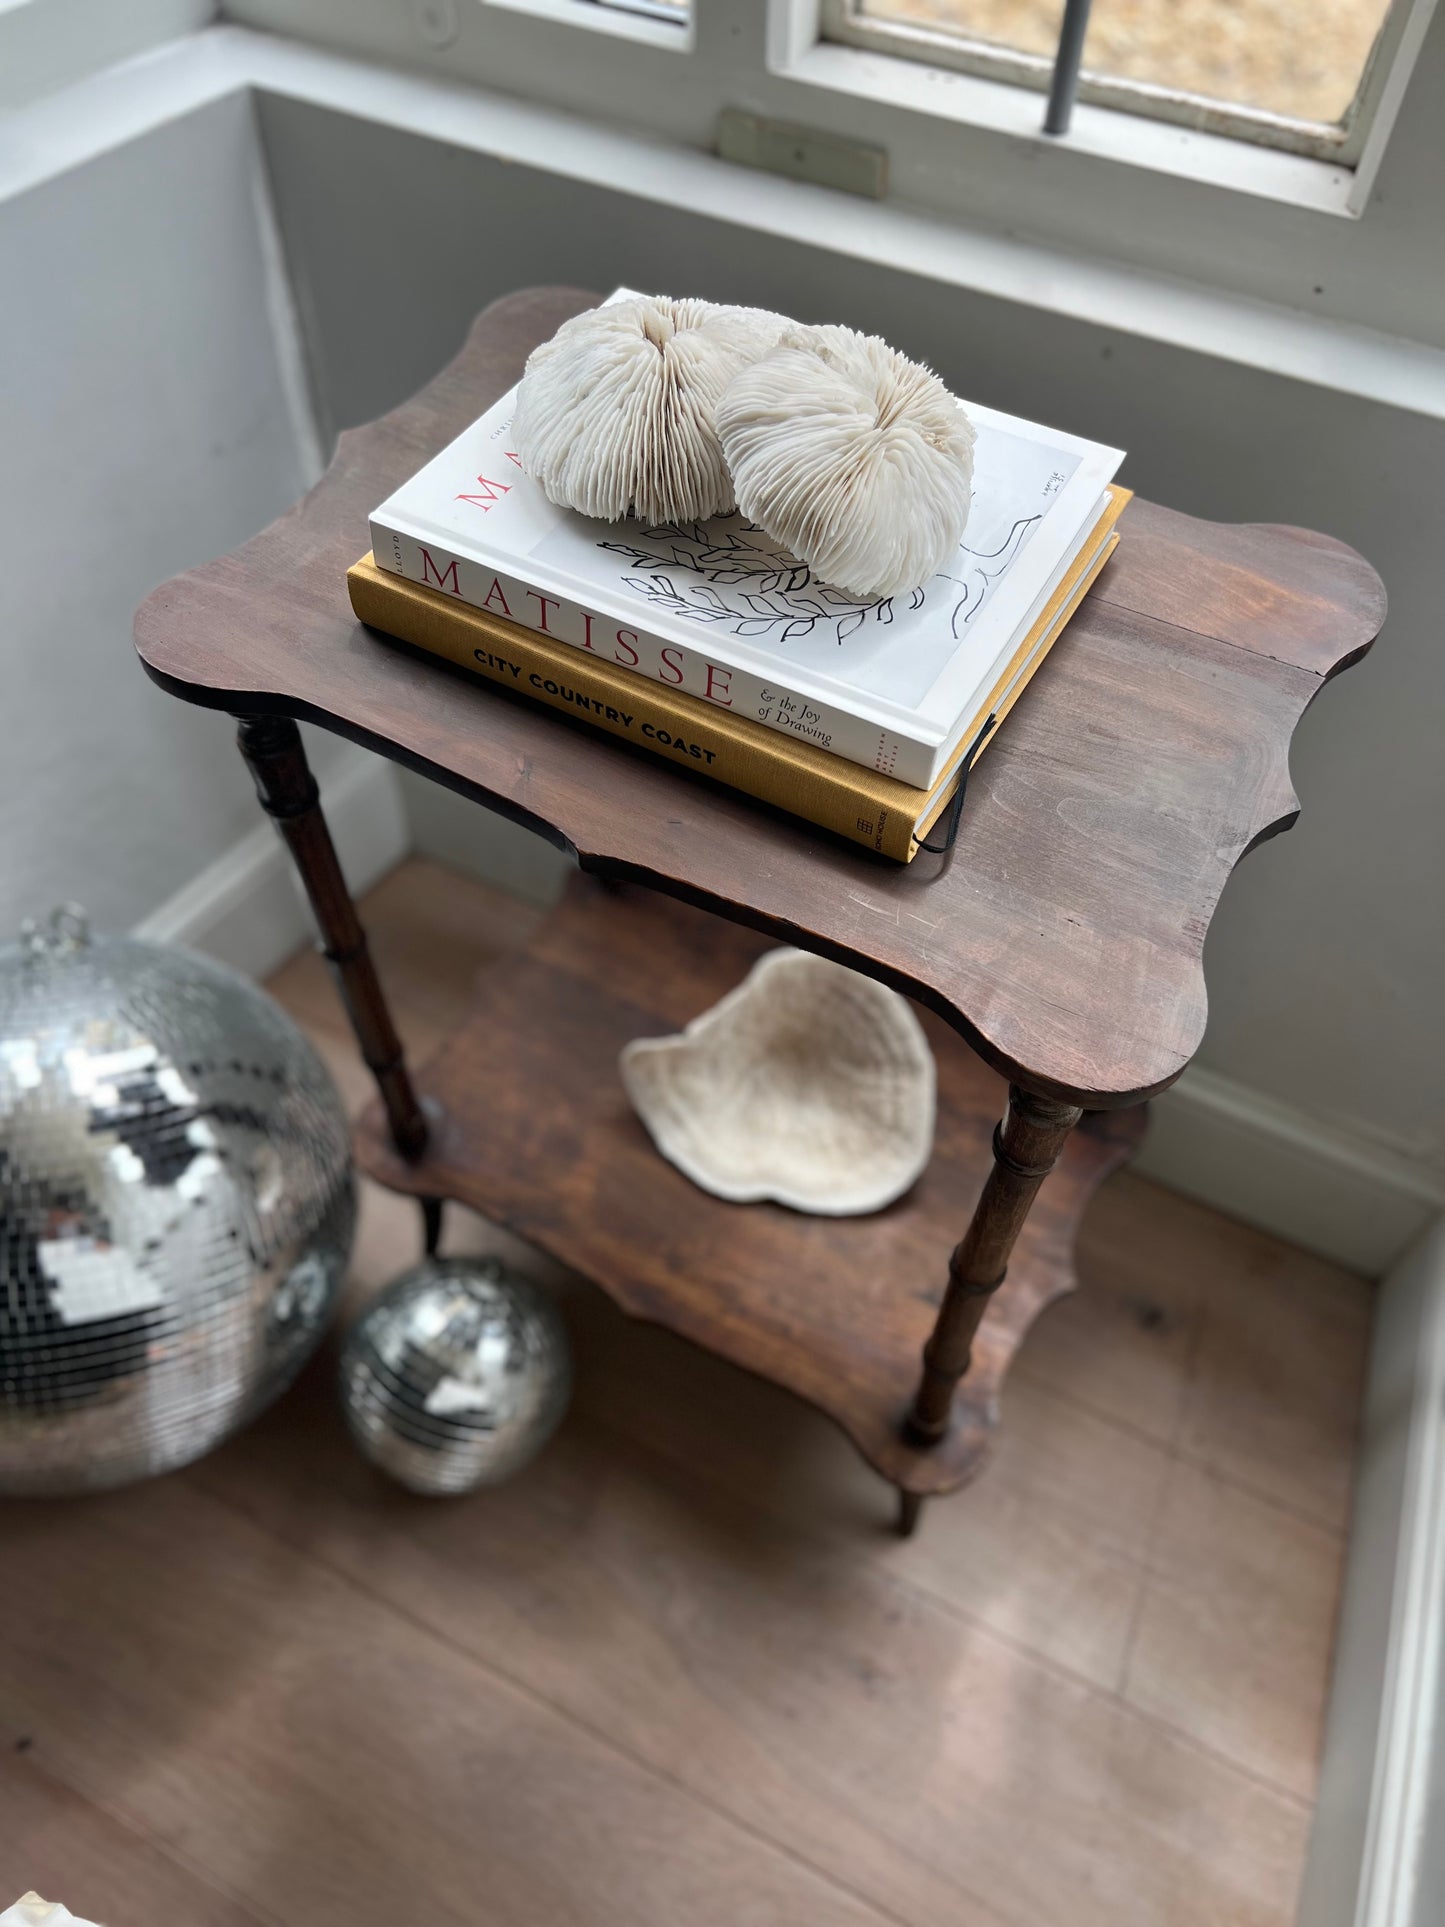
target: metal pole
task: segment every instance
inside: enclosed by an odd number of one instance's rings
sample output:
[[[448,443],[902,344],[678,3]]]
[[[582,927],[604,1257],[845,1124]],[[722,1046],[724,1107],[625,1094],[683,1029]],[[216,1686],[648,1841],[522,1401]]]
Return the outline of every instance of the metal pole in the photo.
[[[1091,0],[1066,0],[1043,129],[1046,135],[1059,136],[1067,134],[1075,98],[1084,44],[1089,20]]]

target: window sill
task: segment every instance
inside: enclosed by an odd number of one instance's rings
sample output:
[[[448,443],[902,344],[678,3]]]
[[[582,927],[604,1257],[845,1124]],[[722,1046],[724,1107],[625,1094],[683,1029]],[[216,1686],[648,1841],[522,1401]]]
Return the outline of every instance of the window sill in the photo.
[[[1008,83],[920,64],[833,43],[819,42],[774,66],[779,78],[941,121],[1001,133],[1056,155],[1071,153],[1320,212],[1354,218],[1362,207],[1354,170],[1330,162],[1248,143],[1082,102],[1076,106],[1069,135],[1058,139],[1042,134],[1043,100],[1038,93]]]
[[[690,52],[693,44],[692,22],[687,18],[668,19],[607,4],[602,0],[482,0],[482,5],[593,32],[597,32],[668,51]]]
[[[1383,404],[1424,420],[1445,421],[1445,341],[1382,327],[1377,316],[1316,313],[1196,275],[1187,278],[1111,257],[1077,237],[1068,251],[1052,241],[891,201],[875,202],[732,165],[707,152],[526,100],[231,26],[220,25],[87,80],[9,116],[0,145],[0,201],[138,137],[146,129],[247,89],[593,186],[743,233],[764,234],[1098,328]],[[1131,219],[1090,188],[1097,225],[1130,232]],[[951,140],[944,151],[950,191],[960,183]],[[1338,223],[1352,240],[1369,224]],[[1307,235],[1306,245],[1317,254],[1319,235]]]

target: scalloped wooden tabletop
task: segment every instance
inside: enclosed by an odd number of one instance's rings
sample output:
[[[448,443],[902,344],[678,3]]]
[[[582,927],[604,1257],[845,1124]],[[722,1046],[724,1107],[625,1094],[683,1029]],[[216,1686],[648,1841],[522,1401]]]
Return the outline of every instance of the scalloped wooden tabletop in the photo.
[[[528,350],[596,296],[556,287],[514,294],[484,310],[457,359],[418,396],[378,422],[343,435],[328,474],[301,503],[241,549],[159,587],[136,614],[136,644],[149,674],[179,696],[236,714],[272,711],[318,722],[463,791],[575,852],[584,870],[635,879],[866,971],[934,1008],[1004,1075],[1092,1109],[1134,1103],[1172,1083],[1197,1047],[1206,1021],[1203,940],[1225,882],[1241,855],[1296,815],[1287,756],[1293,727],[1320,685],[1367,650],[1384,620],[1385,592],[1373,569],[1344,544],[1299,529],[1204,523],[1136,500],[1124,515],[1118,552],[974,773],[953,858],[898,866],[375,636],[352,617],[344,571],[368,546],[368,512],[518,378]]]

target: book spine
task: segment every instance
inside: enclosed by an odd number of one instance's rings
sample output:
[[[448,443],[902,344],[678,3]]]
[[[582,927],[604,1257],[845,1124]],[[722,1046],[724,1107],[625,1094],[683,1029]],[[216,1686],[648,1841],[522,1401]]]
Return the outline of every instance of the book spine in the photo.
[[[846,761],[824,772],[778,761],[765,750],[712,732],[705,709],[693,698],[672,693],[637,678],[626,678],[544,643],[533,644],[527,632],[512,626],[501,641],[474,629],[472,619],[433,595],[415,600],[389,592],[385,585],[354,571],[347,577],[352,606],[359,620],[500,685],[643,747],[670,763],[699,773],[904,863],[914,855],[917,810],[890,805],[871,793],[865,780],[850,778]]]
[[[917,788],[928,788],[944,763],[939,747],[920,742],[731,665],[713,664],[704,652],[638,626],[622,625],[568,598],[538,588],[517,577],[467,559],[446,546],[372,518],[371,531],[376,564],[423,587],[446,594],[660,684]]]

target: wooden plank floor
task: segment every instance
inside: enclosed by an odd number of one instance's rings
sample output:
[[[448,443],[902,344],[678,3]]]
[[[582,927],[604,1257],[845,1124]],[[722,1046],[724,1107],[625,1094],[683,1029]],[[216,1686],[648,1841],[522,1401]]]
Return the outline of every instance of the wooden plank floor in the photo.
[[[659,1331],[631,1325],[591,1288],[534,1262],[562,1294],[579,1361],[575,1407],[547,1453],[515,1484],[466,1501],[417,1501],[384,1484],[348,1448],[333,1405],[334,1343],[283,1403],[217,1455],[179,1476],[97,1500],[0,1507],[0,1905],[30,1884],[107,1923],[345,1927],[870,1927],[1282,1927],[1291,1920],[1310,1818],[1368,1328],[1369,1292],[1359,1280],[1126,1174],[1105,1188],[1085,1225],[1082,1291],[1035,1327],[1008,1385],[996,1461],[977,1486],[930,1508],[913,1542],[891,1536],[889,1495],[824,1419]],[[465,1002],[475,970],[538,914],[430,865],[408,862],[368,902],[374,944],[413,1050],[432,1048]],[[319,1041],[353,1101],[367,1094],[322,969],[310,955],[283,969],[272,987]],[[350,1310],[416,1254],[414,1209],[367,1191]],[[485,1224],[455,1216],[450,1247],[517,1249]]]

